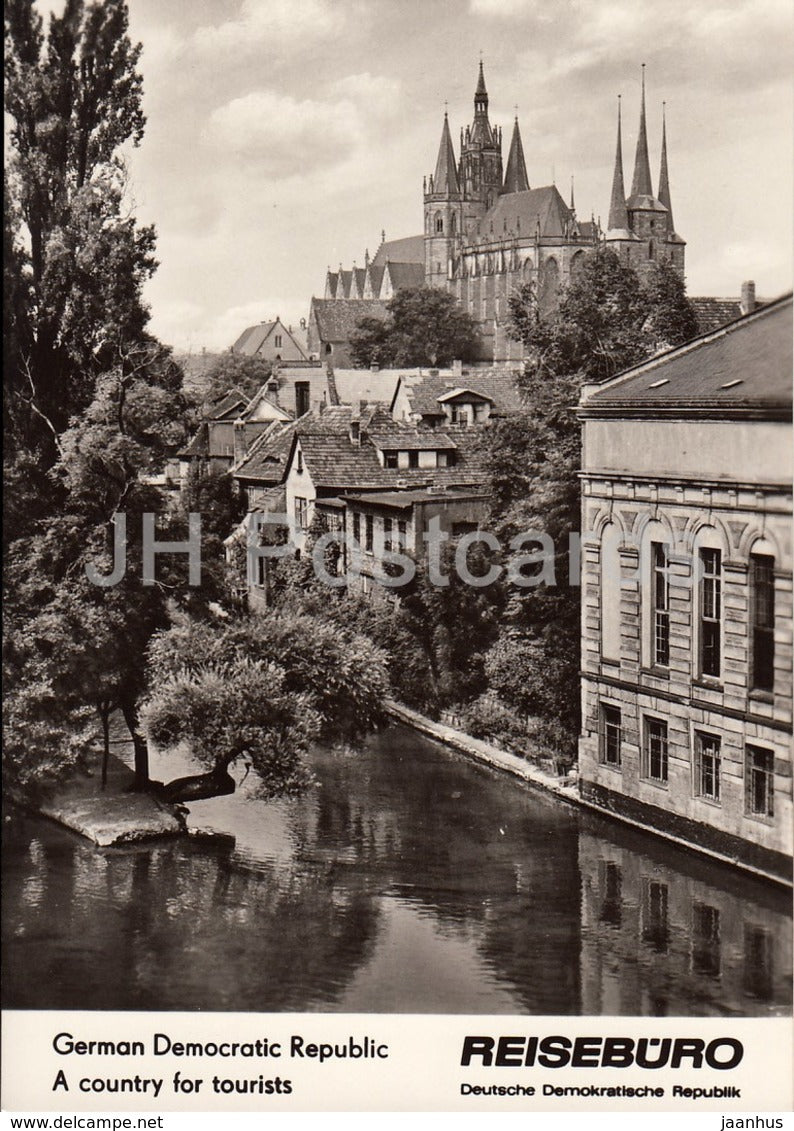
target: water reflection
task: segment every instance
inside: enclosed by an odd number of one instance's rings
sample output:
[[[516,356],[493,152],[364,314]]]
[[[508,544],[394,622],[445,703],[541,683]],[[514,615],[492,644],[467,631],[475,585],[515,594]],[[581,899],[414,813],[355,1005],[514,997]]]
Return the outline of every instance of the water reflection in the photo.
[[[235,795],[194,805],[192,822],[229,835],[219,841],[191,840],[101,851],[47,823],[15,816],[8,829],[5,854],[4,979],[6,1006],[23,1008],[286,1010],[523,1013],[767,1014],[788,1012],[791,999],[790,909],[787,894],[581,812],[470,764],[411,732],[396,727],[376,736],[358,753],[315,752],[316,785],[302,799],[267,803],[257,800],[248,779]],[[186,757],[162,771],[172,776],[190,770]]]

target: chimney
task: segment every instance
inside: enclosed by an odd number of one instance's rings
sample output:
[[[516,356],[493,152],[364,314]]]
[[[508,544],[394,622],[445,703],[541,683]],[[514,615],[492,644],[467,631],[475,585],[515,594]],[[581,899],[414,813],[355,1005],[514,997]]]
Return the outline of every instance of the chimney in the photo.
[[[360,447],[361,441],[361,415],[360,408],[358,411],[354,408],[352,412],[349,428],[349,435],[352,446]]]
[[[754,281],[744,281],[741,286],[741,293],[740,304],[741,314],[745,315],[754,311],[757,306],[755,294],[755,285]]]
[[[463,364],[461,359],[454,359],[452,362],[452,368],[453,372],[459,375],[462,374]]]
[[[375,361],[373,361],[370,368],[372,373],[373,372],[378,372],[379,370],[379,364]]]

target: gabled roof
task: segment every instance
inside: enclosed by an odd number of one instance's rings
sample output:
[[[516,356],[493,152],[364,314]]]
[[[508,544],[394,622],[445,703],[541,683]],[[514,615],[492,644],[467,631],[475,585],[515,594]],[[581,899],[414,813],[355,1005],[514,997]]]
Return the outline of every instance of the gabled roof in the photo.
[[[742,316],[741,303],[739,299],[735,299],[711,297],[696,297],[688,299],[694,310],[699,332],[701,335],[715,330],[729,322],[734,321]]]
[[[394,290],[421,288],[425,281],[425,272],[424,263],[390,263],[386,267]]]
[[[471,434],[473,430],[448,428],[442,442],[446,449],[451,443],[457,451],[456,466],[447,468],[410,468],[390,469],[382,467],[372,438],[377,435],[379,443],[391,445],[391,450],[433,450],[437,448],[437,435],[393,420],[383,405],[369,406],[360,418],[360,443],[352,443],[350,436],[350,424],[355,412],[350,406],[333,406],[320,413],[309,413],[295,423],[290,455],[299,441],[304,464],[316,488],[335,492],[359,489],[394,488],[397,484],[430,485],[481,485],[487,481],[478,444]]]
[[[465,379],[465,391],[479,396],[490,401],[495,415],[508,415],[520,410],[522,403],[515,376],[511,371],[502,369],[469,374]],[[401,380],[401,386],[405,391],[412,413],[422,416],[443,416],[443,402],[441,398],[460,395],[462,389],[457,379],[441,376],[404,376]]]
[[[219,420],[227,418],[236,418],[249,404],[250,398],[239,390],[234,388],[207,404],[202,415],[205,420]]]
[[[385,302],[378,299],[335,299],[329,300],[312,298],[310,315],[316,318],[319,337],[322,341],[339,342],[348,341],[360,320],[365,317],[385,318],[387,314]]]
[[[502,190],[502,194],[510,194],[529,190],[530,187],[518,121],[516,116]]]
[[[426,429],[412,433],[400,431],[392,431],[388,433],[374,433],[368,430],[368,435],[375,447],[382,451],[392,451],[399,450],[406,451],[415,450],[434,451],[453,450],[458,447],[455,441],[448,435],[435,430]]]
[[[444,403],[463,395],[470,395],[493,403],[493,398],[487,394],[475,390],[469,387],[455,387],[442,394],[437,398],[439,402]]]
[[[257,354],[276,328],[288,336],[299,351],[303,353],[303,347],[296,339],[293,332],[278,319],[262,322],[256,325],[249,327],[240,335],[231,348],[232,352],[252,357]]]
[[[445,111],[442,133],[433,181],[433,193],[447,195],[460,193],[460,188],[457,171],[457,166],[449,126],[448,116]]]
[[[268,426],[254,442],[247,453],[231,470],[236,479],[266,484],[277,484],[281,482],[286,466],[286,460],[289,453],[297,422],[284,423],[276,421]]]
[[[698,416],[715,419],[749,416],[767,419],[791,419],[792,404],[792,297],[787,295],[747,316],[632,368],[590,392],[583,400],[579,413],[584,417],[601,415],[680,416]]]
[[[385,241],[381,244],[372,260],[372,266],[385,266],[386,262],[397,263],[420,263],[424,265],[425,254],[424,247],[424,234],[389,241]]]
[[[373,297],[379,297],[383,278],[385,270],[384,266],[377,266],[371,263],[369,269],[369,275],[370,285],[373,292]]]
[[[197,431],[185,447],[177,453],[179,458],[186,459],[195,458],[208,457],[209,453],[209,429],[207,421],[201,423]]]
[[[494,204],[481,221],[481,232],[487,238],[492,222],[494,234],[503,235],[505,230],[526,237],[533,237],[539,225],[541,238],[564,236],[566,227],[573,222],[572,214],[556,187],[552,185],[498,196]]]
[[[372,403],[379,402],[390,405],[400,378],[400,371],[391,369],[376,370],[362,369],[334,369],[334,378],[337,394],[337,403],[355,405],[362,400]]]

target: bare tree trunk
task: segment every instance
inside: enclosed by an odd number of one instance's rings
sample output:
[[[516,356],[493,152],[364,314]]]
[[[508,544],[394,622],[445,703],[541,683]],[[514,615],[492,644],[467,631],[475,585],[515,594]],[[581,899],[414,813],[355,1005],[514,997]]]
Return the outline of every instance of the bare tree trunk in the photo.
[[[143,791],[149,787],[149,761],[148,746],[146,740],[140,731],[139,726],[137,709],[134,701],[125,698],[121,701],[120,706],[127,726],[132,738],[134,751],[135,790]]]

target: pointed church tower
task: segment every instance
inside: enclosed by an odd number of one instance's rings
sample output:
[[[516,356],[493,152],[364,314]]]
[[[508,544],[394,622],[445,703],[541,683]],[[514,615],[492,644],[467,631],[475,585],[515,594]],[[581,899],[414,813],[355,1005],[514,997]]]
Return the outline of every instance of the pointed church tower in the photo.
[[[480,61],[478,79],[474,97],[474,117],[471,127],[467,129],[461,154],[460,175],[460,184],[466,200],[474,207],[467,208],[467,217],[473,220],[489,209],[502,190],[503,177],[501,147],[501,132],[490,125],[488,114],[489,102],[482,61]]]
[[[642,85],[640,119],[635,158],[635,163],[631,193],[632,197],[642,196],[653,197],[647,137],[646,118],[645,73],[645,64],[642,64]]]
[[[504,179],[504,183],[501,190],[502,194],[521,192],[529,190],[529,184],[522,142],[517,116],[514,122],[514,126]]]
[[[425,258],[425,284],[446,288],[451,270],[451,265],[462,227],[462,195],[447,113],[445,112],[440,144],[434,173],[426,183],[424,198],[425,231],[424,236]]]
[[[616,150],[607,229],[605,240],[625,262],[630,257],[630,244],[636,239],[630,229],[624,182],[622,143],[622,120],[621,97],[619,94]]]
[[[658,199],[666,207],[668,214],[669,231],[674,231],[674,226],[669,183],[666,132],[666,103],[663,103],[662,141]]]

